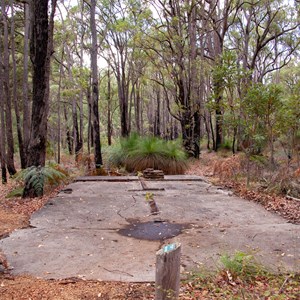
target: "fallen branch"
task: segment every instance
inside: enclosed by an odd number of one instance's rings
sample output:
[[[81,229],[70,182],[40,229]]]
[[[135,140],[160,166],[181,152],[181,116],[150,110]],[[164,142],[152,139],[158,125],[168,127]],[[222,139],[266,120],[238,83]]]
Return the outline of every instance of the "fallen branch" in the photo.
[[[298,198],[297,198],[290,196],[287,194],[285,197],[290,200],[292,200],[300,202],[300,199]]]
[[[279,290],[279,294],[283,293],[284,289],[285,286],[288,281],[291,277],[290,275],[286,277],[280,289]]]

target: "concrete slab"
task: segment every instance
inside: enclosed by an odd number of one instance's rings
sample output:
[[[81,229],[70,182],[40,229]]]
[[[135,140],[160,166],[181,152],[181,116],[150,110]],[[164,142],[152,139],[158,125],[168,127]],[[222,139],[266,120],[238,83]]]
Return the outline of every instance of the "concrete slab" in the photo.
[[[6,255],[10,264],[14,267],[13,273],[18,274],[28,273],[41,278],[64,278],[77,276],[89,279],[127,281],[154,281],[155,271],[155,253],[164,244],[175,241],[182,243],[182,266],[186,271],[202,266],[215,269],[220,255],[227,253],[231,254],[238,250],[253,253],[266,266],[276,271],[300,271],[300,226],[290,224],[280,217],[268,212],[258,205],[231,195],[231,193],[210,185],[198,177],[171,176],[167,181],[146,181],[146,188],[140,184],[137,177],[119,181],[102,180],[98,181],[83,180],[72,183],[55,198],[51,199],[44,208],[34,214],[31,219],[31,228],[16,231],[7,238],[0,241],[0,247]],[[150,226],[158,226],[163,220],[171,224],[184,224],[185,228],[178,236],[165,240],[151,241],[133,238],[130,233],[121,236],[121,229],[149,222]],[[146,200],[146,196],[154,199],[160,213],[152,216],[149,204]]]

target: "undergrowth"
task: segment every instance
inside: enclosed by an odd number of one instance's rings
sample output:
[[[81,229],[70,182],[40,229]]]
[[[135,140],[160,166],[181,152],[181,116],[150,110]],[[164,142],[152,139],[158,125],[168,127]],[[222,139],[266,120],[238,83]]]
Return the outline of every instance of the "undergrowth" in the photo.
[[[16,174],[13,179],[15,180],[17,184],[16,188],[11,191],[6,197],[8,198],[15,197],[19,197],[23,196],[25,184],[32,187],[34,191],[34,194],[38,196],[42,196],[45,188],[52,188],[57,186],[63,182],[67,179],[68,174],[63,168],[58,165],[54,164],[49,165],[44,167],[38,166],[39,167],[34,166],[28,167],[30,168],[23,169]]]
[[[268,271],[262,266],[256,262],[253,255],[239,251],[231,255],[225,254],[220,257],[220,266],[218,271],[213,273],[206,270],[201,270],[201,272],[192,272],[188,274],[187,278],[184,282],[183,295],[182,299],[244,299],[251,300],[257,299],[280,300],[299,299],[300,288],[299,284],[300,274],[274,274]]]
[[[237,183],[245,183],[249,187],[256,187],[265,192],[270,194],[274,194],[284,196],[289,195],[300,199],[300,173],[294,164],[287,165],[283,163],[277,165],[274,169],[274,166],[270,166],[268,158],[262,155],[252,155],[248,157],[242,153],[241,153],[224,158],[218,158],[213,160],[211,164],[212,166],[212,175],[219,177],[220,181],[225,183],[227,182],[234,181]]]

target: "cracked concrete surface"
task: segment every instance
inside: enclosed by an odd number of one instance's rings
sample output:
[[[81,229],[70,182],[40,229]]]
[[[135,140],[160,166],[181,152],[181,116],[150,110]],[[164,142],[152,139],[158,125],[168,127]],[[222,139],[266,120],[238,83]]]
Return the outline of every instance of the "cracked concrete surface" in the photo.
[[[197,176],[167,176],[165,181],[147,181],[144,190],[136,177],[117,178],[85,177],[67,187],[73,190],[71,194],[61,192],[57,197],[50,200],[46,206],[32,216],[30,228],[15,231],[7,238],[0,240],[0,246],[7,257],[10,264],[14,268],[13,273],[18,274],[28,273],[38,277],[49,278],[57,278],[80,277],[88,279],[127,281],[154,281],[155,271],[155,253],[164,244],[175,241],[182,243],[182,270],[190,270],[199,267],[215,268],[221,254],[232,253],[238,250],[255,254],[255,257],[267,267],[277,271],[300,271],[300,227],[289,223],[285,220],[265,210],[257,204],[235,197],[229,192],[210,185]],[[119,230],[131,224],[142,222],[150,222],[156,220],[163,220],[172,223],[185,223],[189,225],[180,235],[164,241],[149,241],[121,235]],[[149,204],[145,199],[148,188],[151,192],[159,210],[159,215],[151,215]]]

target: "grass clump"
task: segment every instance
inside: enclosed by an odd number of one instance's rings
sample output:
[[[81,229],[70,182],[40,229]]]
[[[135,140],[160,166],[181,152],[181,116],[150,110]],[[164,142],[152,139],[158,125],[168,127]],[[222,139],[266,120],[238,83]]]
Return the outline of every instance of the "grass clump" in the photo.
[[[179,141],[166,141],[156,137],[140,137],[134,134],[126,139],[122,139],[119,143],[110,148],[108,158],[108,162],[110,166],[120,167],[124,166],[128,172],[135,172],[142,171],[147,168],[161,169],[166,174],[183,174],[187,168],[187,157],[181,146]]]
[[[220,261],[223,265],[222,272],[225,277],[227,277],[228,281],[235,281],[238,279],[249,280],[258,275],[258,274],[263,272],[263,267],[258,264],[254,261],[253,255],[249,254],[239,251],[238,251],[232,256],[226,254],[221,256]]]

